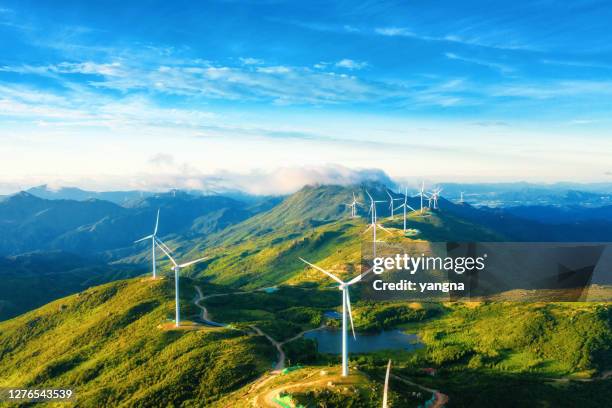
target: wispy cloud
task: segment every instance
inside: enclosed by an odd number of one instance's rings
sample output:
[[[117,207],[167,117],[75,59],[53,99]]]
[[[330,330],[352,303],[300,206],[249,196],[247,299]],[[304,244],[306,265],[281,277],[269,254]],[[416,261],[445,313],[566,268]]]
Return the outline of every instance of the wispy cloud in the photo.
[[[571,81],[562,80],[558,81],[550,81],[544,84],[533,84],[503,85],[490,87],[491,96],[498,96],[522,98],[537,99],[548,99],[564,97],[583,97],[595,95],[612,95],[612,81],[604,80],[600,81],[582,80],[577,80]]]
[[[476,58],[466,57],[449,52],[444,55],[451,60],[455,60],[478,65],[493,69],[503,74],[511,73],[516,70],[514,68],[508,65]]]
[[[477,36],[469,36],[456,34],[452,34],[433,35],[420,33],[405,27],[395,27],[380,27],[374,29],[374,33],[380,35],[390,37],[407,37],[424,41],[443,42],[482,47],[506,50],[534,50],[533,46],[516,42],[506,38],[505,41],[499,40],[495,40],[491,38],[487,39]]]
[[[264,61],[261,59],[249,57],[241,57],[240,60],[243,64],[248,65],[260,65],[264,64]]]
[[[544,64],[565,66],[570,67],[587,68],[608,69],[612,69],[612,64],[608,64],[592,61],[580,61],[570,60],[548,59],[543,59],[540,61]]]
[[[405,85],[370,79],[341,71],[358,71],[368,66],[367,62],[343,59],[333,63],[320,62],[313,67],[278,65],[252,64],[230,66],[202,60],[177,60],[163,65],[151,66],[140,64],[138,60],[122,60],[107,62],[86,61],[82,62],[63,62],[52,65],[21,65],[0,67],[0,71],[46,76],[57,79],[62,86],[69,88],[75,82],[93,92],[108,90],[119,91],[125,95],[146,94],[173,95],[194,98],[267,102],[284,105],[302,104],[315,105],[372,103],[401,105],[409,101],[424,104],[437,104],[438,100],[422,96],[434,91],[439,92],[444,86],[437,88],[445,79],[412,85]],[[86,76],[85,83],[79,77],[77,82],[75,75]],[[450,107],[449,100],[444,100],[441,105]]]
[[[357,61],[349,59],[343,59],[335,63],[335,66],[339,68],[345,68],[351,70],[357,70],[362,69],[368,66],[368,63],[364,61]]]

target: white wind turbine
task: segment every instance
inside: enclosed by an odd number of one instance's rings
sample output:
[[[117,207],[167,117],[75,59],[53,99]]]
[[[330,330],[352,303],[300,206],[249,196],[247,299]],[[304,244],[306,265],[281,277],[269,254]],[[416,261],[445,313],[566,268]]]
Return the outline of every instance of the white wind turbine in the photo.
[[[404,196],[404,203],[397,208],[403,208],[403,231],[405,232],[407,228],[407,210],[409,209],[412,211],[416,211],[415,209],[408,204],[408,188],[406,188]]]
[[[312,267],[320,271],[331,278],[339,284],[339,289],[342,293],[342,371],[342,376],[348,376],[348,355],[347,332],[347,314],[349,318],[352,332],[355,341],[356,337],[354,329],[349,292],[349,286],[360,281],[363,277],[369,273],[372,269],[370,269],[364,273],[357,276],[346,282],[343,281],[331,273],[301,258],[298,258],[303,262]]]
[[[382,200],[374,200],[370,194],[366,189],[366,193],[370,200],[370,207],[369,211],[371,214],[371,222],[367,229],[363,232],[365,233],[372,228],[373,234],[373,258],[376,254],[376,241],[377,243],[376,234],[376,228],[380,228],[389,234],[391,232],[378,223],[377,220],[376,203],[381,203],[386,201]]]
[[[180,269],[189,266],[207,259],[206,257],[201,258],[191,261],[180,264],[177,263],[170,253],[172,252],[167,246],[167,245],[157,238],[155,238],[155,241],[159,247],[165,254],[169,258],[173,265],[173,269],[175,274],[175,326],[178,327],[180,326],[180,312],[179,289],[179,275]]]
[[[155,225],[153,233],[149,235],[135,241],[136,243],[147,240],[147,239],[151,239],[152,253],[152,271],[153,279],[156,279],[156,253],[155,248],[156,244],[155,242],[157,234],[159,221],[160,210],[158,208],[157,215]]]
[[[420,213],[423,214],[424,208],[424,198],[427,198],[430,204],[430,201],[431,203],[430,196],[426,193],[425,192],[424,185],[424,181],[422,181],[421,187],[418,194],[417,193],[417,197],[420,197]]]
[[[430,195],[428,199],[429,201],[429,207],[430,209],[433,201],[433,209],[438,209],[438,200],[440,196],[440,194],[443,189],[441,188],[437,188],[430,192]]]
[[[353,200],[350,204],[346,203],[344,204],[347,206],[351,209],[351,218],[353,218],[357,217],[357,205],[361,205],[363,204],[357,201],[354,192],[353,194]]]
[[[382,408],[388,408],[388,389],[390,374],[391,364],[391,360],[388,361],[384,385],[383,396]]]
[[[399,198],[393,198],[393,197],[389,191],[387,189],[387,193],[389,197],[389,206],[391,215],[390,218],[393,219],[394,217],[394,201],[401,201],[401,199]]]

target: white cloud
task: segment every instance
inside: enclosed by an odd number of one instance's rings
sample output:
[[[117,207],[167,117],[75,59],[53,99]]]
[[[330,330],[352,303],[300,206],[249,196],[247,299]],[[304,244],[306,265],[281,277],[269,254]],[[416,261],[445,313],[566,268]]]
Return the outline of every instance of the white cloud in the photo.
[[[495,33],[491,33],[486,41],[482,36],[475,36],[471,37],[465,36],[461,36],[454,34],[432,35],[419,33],[404,27],[381,27],[374,30],[374,34],[390,37],[408,37],[424,41],[429,41],[455,43],[465,45],[491,48],[505,50],[535,50],[532,46],[512,41],[508,42],[508,35],[495,35]]]
[[[514,68],[508,65],[484,60],[475,58],[464,57],[450,52],[445,53],[445,55],[448,59],[461,61],[486,67],[496,70],[504,74],[509,73],[514,71]]]
[[[286,74],[292,72],[291,68],[284,66],[271,66],[267,67],[263,67],[257,68],[257,72],[259,72],[269,74]]]
[[[254,58],[250,57],[241,57],[240,60],[244,65],[260,65],[264,64],[264,61],[261,59]]]
[[[210,190],[219,192],[236,190],[259,195],[291,194],[306,185],[332,184],[337,185],[352,185],[367,181],[377,181],[390,185],[394,184],[390,177],[381,169],[350,168],[340,165],[306,166],[290,166],[271,169],[254,169],[250,171],[241,173],[228,171],[221,171],[213,173],[203,173],[186,163],[179,163],[171,156],[162,154],[150,159],[156,163],[155,168],[161,157],[165,164],[163,173],[152,176],[142,174],[138,176],[139,188],[145,188],[149,190],[166,190],[171,188],[205,190]]]
[[[405,28],[397,27],[387,27],[385,28],[376,28],[375,31],[378,34],[386,36],[399,36],[412,37],[416,37],[416,34]]]
[[[529,84],[505,85],[495,86],[490,89],[491,96],[504,96],[534,99],[548,99],[564,97],[582,97],[590,95],[603,95],[607,96],[612,95],[612,81],[606,80],[597,81],[595,80],[578,80],[574,81],[551,81],[547,83]]]
[[[350,59],[342,59],[335,64],[336,67],[349,69],[350,70],[357,70],[362,69],[368,66],[368,63],[366,62],[355,61]]]

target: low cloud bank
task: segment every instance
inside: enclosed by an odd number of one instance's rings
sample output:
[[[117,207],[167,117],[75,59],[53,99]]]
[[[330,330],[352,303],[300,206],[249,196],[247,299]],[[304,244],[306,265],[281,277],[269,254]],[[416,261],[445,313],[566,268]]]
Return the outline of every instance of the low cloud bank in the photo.
[[[275,195],[292,193],[307,185],[326,184],[349,185],[365,182],[380,182],[390,186],[395,184],[383,170],[377,169],[354,169],[337,165],[330,165],[317,167],[284,167],[273,170],[255,170],[245,173],[237,173],[225,171],[209,174],[199,174],[191,168],[183,166],[180,172],[156,177],[150,189],[189,189],[220,192],[237,190],[251,194],[262,195]]]

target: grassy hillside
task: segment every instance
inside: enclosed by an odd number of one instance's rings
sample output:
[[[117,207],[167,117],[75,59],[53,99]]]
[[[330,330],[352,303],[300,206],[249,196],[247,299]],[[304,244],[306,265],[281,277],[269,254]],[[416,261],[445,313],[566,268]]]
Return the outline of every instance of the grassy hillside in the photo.
[[[135,279],[107,284],[51,303],[39,309],[0,324],[0,386],[37,387],[74,387],[79,405],[85,407],[114,406],[165,406],[170,405],[199,406],[254,379],[268,368],[274,355],[271,346],[260,336],[251,336],[239,331],[222,329],[178,330],[166,329],[173,310],[172,280]],[[193,294],[185,284],[185,304]]]
[[[207,277],[216,283],[241,287],[252,288],[283,283],[296,283],[304,280],[304,265],[297,258],[302,257],[312,262],[323,261],[322,266],[330,268],[340,274],[355,275],[361,256],[361,247],[371,241],[371,233],[363,234],[370,221],[362,206],[359,218],[349,219],[349,212],[343,203],[351,201],[353,191],[361,203],[366,203],[365,188],[369,189],[376,199],[385,199],[386,193],[381,185],[345,187],[335,186],[306,187],[288,198],[274,208],[199,240],[179,239],[170,242],[171,247],[195,257],[201,255],[211,256],[211,260],[194,269],[199,277]],[[425,218],[415,211],[408,214],[408,228],[420,231],[410,239],[433,241],[455,240],[460,241],[499,241],[504,239],[503,235],[476,223],[464,220],[445,211],[426,211]],[[398,241],[403,239],[403,224],[401,215],[396,215],[394,219],[389,219],[387,204],[381,203],[379,211],[379,222],[392,231],[392,235],[379,231],[379,240]]]

